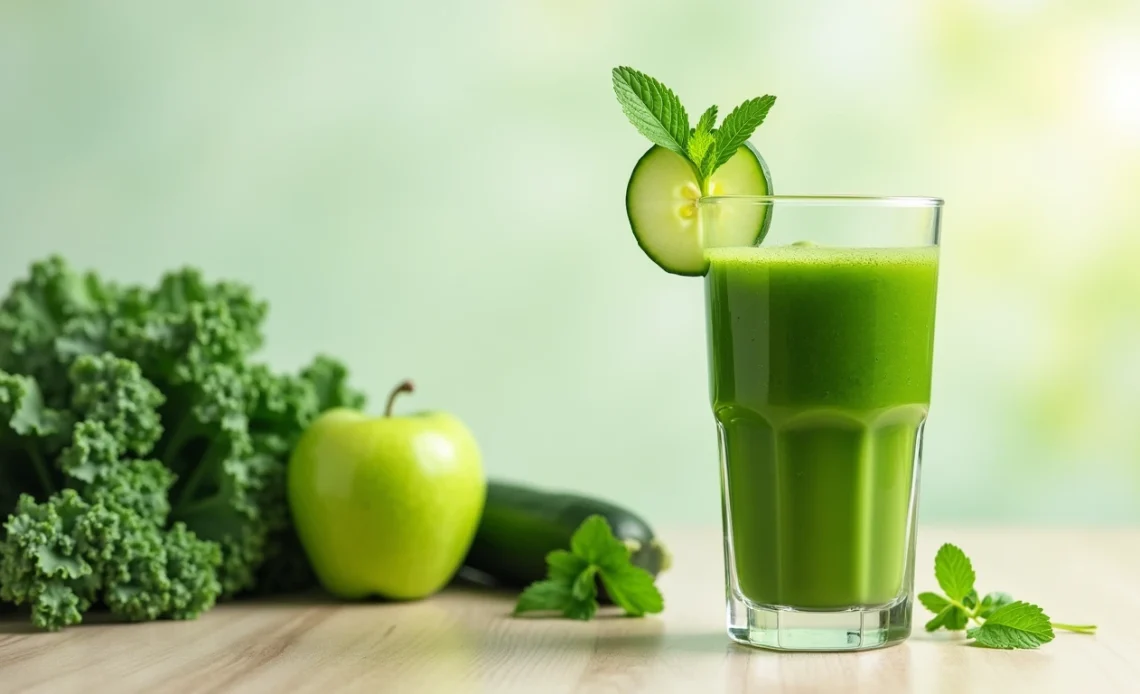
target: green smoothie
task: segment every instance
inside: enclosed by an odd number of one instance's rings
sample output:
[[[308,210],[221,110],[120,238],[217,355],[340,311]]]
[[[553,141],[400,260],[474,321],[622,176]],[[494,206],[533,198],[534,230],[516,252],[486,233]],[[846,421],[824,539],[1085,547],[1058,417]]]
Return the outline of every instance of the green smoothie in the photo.
[[[880,606],[894,602],[904,591],[912,513],[916,444],[927,413],[930,395],[938,258],[937,247],[867,249],[785,246],[710,249],[707,279],[711,396],[724,458],[725,519],[735,561],[729,567],[742,598],[755,605],[819,609]]]

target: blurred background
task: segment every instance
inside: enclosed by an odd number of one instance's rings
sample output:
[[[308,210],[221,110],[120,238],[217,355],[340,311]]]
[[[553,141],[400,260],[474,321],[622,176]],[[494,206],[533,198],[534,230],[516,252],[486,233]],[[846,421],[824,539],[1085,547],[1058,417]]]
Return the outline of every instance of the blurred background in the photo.
[[[501,0],[486,2],[244,2],[60,4],[13,0],[0,4],[0,286],[24,275],[30,262],[53,252],[123,281],[150,281],[181,264],[250,283],[272,303],[266,359],[293,368],[320,350],[345,358],[377,407],[396,380],[413,376],[421,390],[403,406],[451,410],[475,430],[491,474],[608,496],[633,506],[657,524],[720,523],[716,439],[708,402],[702,281],[664,274],[641,253],[629,232],[622,199],[628,174],[647,144],[625,120],[612,94],[609,70],[624,63],[661,78],[696,112],[772,92],[780,100],[753,140],[772,168],[777,193],[933,194],[947,199],[932,411],[928,426],[920,513],[926,522],[1067,524],[1140,522],[1140,4],[1133,0],[807,0],[785,3],[727,0],[701,5],[671,0]]]

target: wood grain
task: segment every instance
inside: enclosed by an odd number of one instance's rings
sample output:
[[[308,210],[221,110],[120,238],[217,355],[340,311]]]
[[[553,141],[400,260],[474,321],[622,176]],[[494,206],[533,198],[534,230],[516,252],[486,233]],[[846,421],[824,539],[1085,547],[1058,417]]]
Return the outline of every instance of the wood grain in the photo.
[[[666,533],[677,559],[674,569],[660,579],[668,609],[656,618],[630,619],[608,615],[589,623],[508,617],[512,596],[473,588],[451,588],[429,600],[400,604],[340,604],[318,598],[222,605],[195,622],[85,625],[55,634],[37,633],[21,622],[0,620],[0,692],[291,692],[474,693],[727,692],[846,692],[955,694],[977,692],[1140,692],[1140,530],[924,530],[920,535],[919,590],[931,589],[933,551],[946,539],[960,544],[974,559],[981,590],[1004,590],[1042,605],[1058,621],[1098,623],[1097,636],[1064,634],[1038,651],[992,651],[964,645],[958,638],[918,632],[904,645],[856,654],[784,654],[738,647],[724,637],[722,571],[718,529]]]

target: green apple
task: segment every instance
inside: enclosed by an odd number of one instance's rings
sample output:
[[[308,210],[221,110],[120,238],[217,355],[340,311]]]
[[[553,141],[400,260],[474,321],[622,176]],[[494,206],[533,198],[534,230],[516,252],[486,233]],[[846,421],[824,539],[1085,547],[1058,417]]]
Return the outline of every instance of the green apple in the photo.
[[[486,497],[486,480],[480,450],[471,432],[458,418],[443,412],[424,412],[394,417],[391,409],[397,396],[413,389],[407,380],[392,391],[383,416],[370,416],[356,410],[341,408],[326,411],[306,429],[291,456],[288,467],[288,498],[298,535],[320,582],[331,594],[347,600],[375,596],[391,599],[419,599],[437,592],[454,576],[467,552],[478,527]]]

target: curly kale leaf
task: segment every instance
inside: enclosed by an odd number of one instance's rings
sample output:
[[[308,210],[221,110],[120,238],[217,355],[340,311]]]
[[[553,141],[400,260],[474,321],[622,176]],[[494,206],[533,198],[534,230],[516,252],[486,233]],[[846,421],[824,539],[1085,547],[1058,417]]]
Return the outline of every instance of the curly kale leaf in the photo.
[[[68,383],[56,342],[68,324],[78,325],[84,321],[103,314],[114,304],[119,290],[115,286],[101,282],[93,273],[82,274],[75,271],[60,257],[53,256],[31,265],[28,277],[13,283],[7,295],[0,303],[0,370],[32,376],[38,381],[46,404],[62,409],[67,403]]]
[[[102,565],[104,557],[112,554],[105,543],[117,537],[117,519],[100,507],[95,510],[73,490],[66,490],[40,505],[31,496],[23,495],[5,526],[7,533],[6,541],[0,547],[0,598],[18,604],[31,604],[32,620],[37,627],[52,630],[78,623],[96,598],[99,585],[97,567]]]
[[[224,302],[210,301],[186,305],[179,313],[160,312],[142,313],[137,318],[117,320],[112,324],[109,342],[113,352],[138,363],[146,377],[164,389],[192,383],[201,379],[210,368],[217,365],[240,366],[248,353],[248,336],[239,335],[237,322]]]
[[[194,268],[183,268],[177,271],[168,273],[161,278],[159,286],[151,295],[151,308],[160,313],[182,314],[198,305],[214,302],[223,304],[233,321],[233,336],[242,346],[240,350],[241,354],[249,354],[257,350],[263,343],[262,327],[268,311],[268,304],[254,297],[251,288],[244,284],[224,281],[210,284],[205,281],[200,271]]]
[[[256,364],[251,367],[247,375],[251,395],[247,413],[253,429],[272,432],[285,436],[298,435],[318,414],[320,403],[318,394],[312,382],[303,377],[274,373],[266,365]]]
[[[70,428],[70,414],[49,408],[45,405],[36,381],[30,377],[0,371],[0,514],[14,507],[20,492],[35,491],[41,496],[49,495],[59,487],[60,481],[51,461],[65,441]]]
[[[126,620],[190,619],[223,598],[313,586],[313,575],[290,518],[285,487],[286,461],[301,433],[320,412],[336,407],[363,407],[364,395],[349,387],[344,365],[321,355],[298,374],[281,373],[251,359],[262,344],[267,305],[240,283],[206,281],[198,270],[188,267],[162,276],[156,287],[120,286],[74,270],[56,256],[40,262],[0,300],[0,518],[9,513],[0,542],[0,606],[31,605],[35,623],[50,630],[79,622],[87,609],[101,605]]]
[[[241,366],[263,342],[261,330],[267,311],[267,304],[256,299],[245,285],[230,282],[206,283],[198,270],[187,268],[163,276],[157,289],[146,294],[132,293],[123,300],[120,314],[111,327],[109,341],[113,352],[139,362],[146,376],[161,386],[186,384],[200,380],[204,372],[214,365]]]
[[[169,490],[176,478],[160,461],[150,459],[128,459],[120,462],[110,474],[100,476],[81,488],[85,498],[109,506],[126,508],[141,518],[160,527],[164,524],[170,513]]]
[[[166,617],[178,619],[191,619],[213,606],[222,589],[215,573],[221,562],[220,549],[216,543],[201,540],[179,522],[166,532],[132,513],[121,513],[122,539],[116,547],[117,555],[104,564],[104,601],[112,613],[130,621],[148,621]]]
[[[85,612],[97,602],[104,603],[113,614],[130,621],[152,620],[164,617],[190,619],[213,605],[221,590],[214,573],[221,562],[218,545],[199,539],[178,523],[169,532],[120,505],[86,502],[75,490],[66,489],[41,504],[24,495],[6,524],[6,538],[0,545],[0,598],[14,603],[31,605],[33,624],[50,631],[81,622]]]
[[[266,538],[282,520],[284,512],[275,502],[270,508],[264,502],[267,487],[282,484],[281,460],[255,452],[249,429],[249,399],[254,395],[245,374],[225,365],[215,365],[202,371],[200,380],[179,388],[167,411],[168,421],[176,422],[171,435],[160,447],[163,463],[181,477],[172,490],[172,519],[183,522],[200,537],[218,542],[222,549],[222,564],[219,577],[226,597],[254,587],[257,569],[263,561]]]
[[[108,354],[98,356],[84,355],[75,360],[69,370],[69,378],[73,385],[72,410],[80,419],[101,422],[123,451],[141,455],[149,453],[162,434],[163,428],[158,409],[165,401],[164,395],[150,382],[143,377],[137,363]]]
[[[296,436],[286,433],[262,433],[253,435],[254,449],[270,461],[275,461],[266,478],[266,482],[261,495],[262,508],[266,509],[266,522],[271,531],[264,548],[265,560],[258,573],[255,588],[256,592],[264,594],[299,591],[316,585],[316,579],[292,522],[287,500],[286,485],[286,462]]]
[[[330,409],[341,407],[356,409],[363,408],[367,400],[363,393],[348,386],[348,370],[340,361],[325,355],[318,355],[311,364],[301,371],[301,378],[312,383],[318,398],[318,411],[323,412]]]
[[[121,459],[122,447],[101,421],[85,421],[76,426],[72,445],[60,456],[61,468],[72,484],[90,501],[126,507],[141,517],[159,526],[165,522],[170,510],[168,492],[175,480],[174,474],[159,461],[144,459]]]
[[[200,539],[182,523],[175,523],[165,535],[166,565],[166,574],[171,583],[165,613],[172,619],[193,619],[213,606],[222,592],[222,586],[217,575],[222,561],[221,549],[217,543]]]

